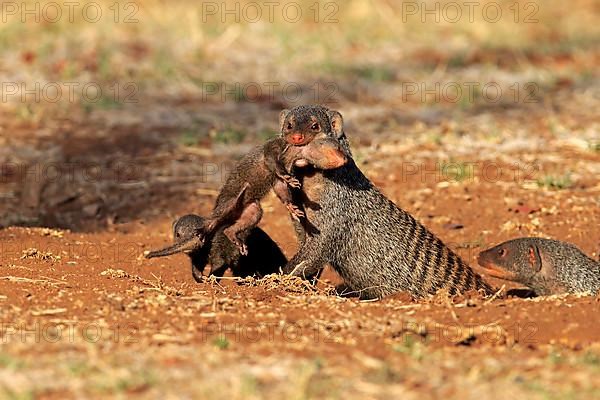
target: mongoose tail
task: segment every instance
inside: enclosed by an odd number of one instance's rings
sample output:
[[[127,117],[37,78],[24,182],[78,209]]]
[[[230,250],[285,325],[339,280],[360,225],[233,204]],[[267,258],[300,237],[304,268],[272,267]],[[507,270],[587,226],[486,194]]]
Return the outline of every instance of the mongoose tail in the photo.
[[[152,251],[145,255],[147,259],[166,256],[182,252],[188,253],[202,247],[204,243],[203,239],[194,234],[192,237],[160,250]]]
[[[563,293],[589,292],[596,293],[600,290],[600,264],[587,256],[576,247],[568,243],[550,239],[536,238],[520,238],[507,241],[480,253],[478,257],[478,262],[481,267],[492,276],[503,279],[518,282],[531,288],[539,295],[545,295]]]

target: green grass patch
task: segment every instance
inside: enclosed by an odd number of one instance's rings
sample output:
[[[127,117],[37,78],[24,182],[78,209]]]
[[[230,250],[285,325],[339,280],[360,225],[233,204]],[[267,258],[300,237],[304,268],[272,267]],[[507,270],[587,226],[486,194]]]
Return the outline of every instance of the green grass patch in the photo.
[[[214,338],[213,343],[214,346],[221,350],[225,350],[229,348],[230,347],[230,343],[228,339],[226,337],[222,336],[217,336],[219,337]]]
[[[385,363],[380,367],[367,373],[367,379],[373,383],[382,385],[402,382],[404,380],[404,376],[397,370],[387,363]]]
[[[272,129],[265,129],[260,131],[259,130],[258,137],[261,141],[266,141],[273,138],[277,137],[280,133]]]
[[[91,378],[88,374],[87,379],[92,381],[90,387],[93,392],[117,394],[118,393],[136,392],[137,393],[142,392],[157,384],[158,380],[155,372],[147,369],[142,369],[138,371],[127,370],[124,374],[122,371],[114,370],[94,371]]]
[[[591,351],[587,351],[580,359],[582,363],[591,366],[595,368],[599,368],[600,370],[600,354]]]
[[[574,185],[572,181],[569,173],[560,176],[552,175],[547,175],[537,180],[537,183],[539,187],[555,190],[562,190],[570,188]]]
[[[26,389],[20,392],[16,392],[4,387],[0,386],[0,398],[10,400],[32,400],[36,398],[34,392],[31,390]]]
[[[0,353],[0,367],[12,370],[15,370],[22,369],[25,365],[24,361],[5,353]]]
[[[474,165],[470,163],[466,163],[461,161],[451,161],[440,163],[440,172],[443,178],[449,181],[461,182],[469,179],[473,179],[475,171]]]
[[[196,131],[189,130],[185,130],[179,134],[177,141],[180,145],[188,147],[192,147],[197,145],[199,142],[199,133]]]
[[[394,70],[388,66],[372,65],[354,65],[340,64],[336,62],[326,61],[315,68],[319,71],[323,71],[337,76],[341,75],[350,79],[360,79],[378,83],[392,82],[397,78]]]
[[[556,350],[552,350],[548,355],[548,360],[551,364],[556,365],[562,364],[566,362],[564,355],[560,352]]]
[[[422,342],[427,339],[412,333],[404,334],[400,343],[393,345],[392,349],[395,351],[409,356],[416,361],[421,361],[424,357],[425,344]]]
[[[246,132],[232,127],[230,127],[220,130],[213,131],[212,136],[213,140],[217,143],[228,144],[236,144],[242,142],[246,136]]]

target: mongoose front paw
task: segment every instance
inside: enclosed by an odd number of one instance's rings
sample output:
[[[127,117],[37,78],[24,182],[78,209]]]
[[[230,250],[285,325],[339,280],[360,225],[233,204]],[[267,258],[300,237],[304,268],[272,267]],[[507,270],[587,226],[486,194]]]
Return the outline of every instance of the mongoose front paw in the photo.
[[[299,188],[302,186],[301,185],[300,181],[296,178],[290,175],[284,175],[283,177],[282,175],[282,180],[289,186],[295,188]]]
[[[305,216],[304,210],[303,212],[299,207],[291,203],[288,203],[287,205],[286,203],[286,207],[292,216],[296,221],[300,221],[300,217],[301,218]]]
[[[201,283],[203,280],[203,272],[197,269],[193,269],[192,274],[193,278],[197,283]]]

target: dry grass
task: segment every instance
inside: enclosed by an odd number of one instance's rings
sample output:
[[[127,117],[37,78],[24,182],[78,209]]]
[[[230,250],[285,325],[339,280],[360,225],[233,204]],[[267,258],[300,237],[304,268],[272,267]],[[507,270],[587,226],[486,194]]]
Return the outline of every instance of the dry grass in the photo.
[[[318,288],[307,281],[296,276],[277,274],[271,274],[259,279],[253,277],[241,278],[234,278],[237,283],[246,286],[253,286],[262,287],[268,290],[281,289],[288,292],[295,293],[301,293],[306,294],[315,293],[330,294],[334,288],[330,286],[323,288]]]
[[[182,98],[201,97],[206,91],[206,83],[230,84],[232,91],[235,84],[258,83],[266,91],[265,82],[300,83],[307,93],[315,90],[315,81],[335,83],[335,99],[361,97],[357,100],[399,98],[403,81],[432,84],[436,82],[496,82],[507,92],[514,83],[536,82],[542,92],[564,78],[586,82],[595,75],[594,60],[587,55],[600,36],[600,25],[591,0],[580,0],[568,4],[559,1],[537,2],[522,4],[518,16],[510,7],[515,3],[485,1],[479,4],[472,21],[465,16],[455,23],[449,22],[445,12],[438,13],[439,23],[430,17],[423,22],[421,14],[412,15],[394,2],[379,0],[360,0],[326,3],[339,6],[337,10],[321,9],[318,20],[325,20],[329,12],[335,11],[335,23],[314,23],[314,1],[298,1],[304,16],[297,24],[285,21],[279,8],[272,22],[265,20],[236,23],[234,18],[208,15],[201,2],[185,1],[168,2],[144,1],[136,12],[134,23],[115,23],[110,1],[96,1],[106,16],[96,23],[86,22],[78,12],[73,23],[64,18],[55,23],[23,24],[18,17],[10,17],[0,28],[0,66],[7,82],[18,81],[30,85],[60,81],[86,83],[94,82],[104,89],[101,101],[81,103],[84,108],[112,108],[122,106],[131,91],[124,86],[129,82],[135,85],[136,99],[144,103],[155,96]],[[550,63],[544,69],[537,69],[535,58],[566,54],[577,59],[577,64],[555,69]],[[503,10],[501,19],[492,23],[483,17],[482,10],[488,3],[499,4]],[[30,104],[26,110],[22,104],[19,110],[24,118],[35,119],[40,107]],[[109,87],[119,82],[122,93],[115,99]],[[240,95],[227,98],[246,102],[248,93],[238,90]],[[536,22],[523,23],[532,11]],[[252,1],[235,2],[243,10]],[[435,2],[444,10],[450,1]],[[209,96],[209,100],[222,101],[221,96]],[[411,103],[421,103],[420,99],[413,95]],[[319,95],[320,100],[327,100],[326,92]],[[363,94],[351,91],[366,88]],[[124,19],[127,12],[123,10],[119,18]],[[66,104],[67,109],[78,104]]]
[[[202,1],[141,1],[135,23],[114,23],[110,0],[98,0],[106,18],[96,23],[85,22],[77,12],[75,22],[21,23],[16,17],[0,23],[0,73],[3,82],[24,82],[28,87],[55,82],[96,83],[104,93],[97,102],[86,101],[77,90],[75,101],[39,102],[11,100],[0,102],[0,156],[3,163],[48,160],[53,138],[92,138],[91,147],[110,142],[115,125],[129,136],[131,127],[163,141],[151,143],[152,154],[120,154],[129,137],[109,150],[137,167],[144,180],[118,183],[127,198],[145,199],[151,188],[193,184],[193,199],[215,198],[219,178],[202,187],[193,169],[216,154],[212,142],[229,150],[252,134],[255,142],[271,134],[277,120],[263,117],[288,103],[277,90],[273,102],[263,104],[239,89],[224,101],[219,94],[204,99],[206,82],[228,85],[255,83],[300,83],[305,96],[295,102],[339,102],[350,127],[356,160],[386,193],[425,220],[437,209],[428,207],[436,196],[464,202],[472,185],[481,184],[481,171],[459,161],[457,176],[427,192],[419,192],[427,182],[409,187],[389,167],[391,158],[419,162],[423,160],[494,160],[506,164],[541,161],[543,174],[513,182],[503,178],[494,183],[512,196],[528,199],[519,185],[537,192],[540,186],[565,189],[546,193],[555,203],[564,198],[589,217],[590,195],[578,188],[598,176],[598,100],[598,47],[600,20],[594,0],[526,2],[539,5],[535,23],[514,23],[513,0],[494,2],[503,6],[503,18],[494,24],[480,18],[483,1],[473,22],[422,22],[418,16],[404,18],[400,2],[380,0],[337,2],[336,24],[312,22],[311,0],[299,0],[305,16],[299,23],[287,23],[278,12],[273,22],[221,22],[219,16],[203,21]],[[583,347],[521,346],[496,318],[469,324],[462,311],[514,306],[500,289],[492,299],[470,296],[450,298],[444,292],[418,304],[403,298],[370,303],[338,298],[329,285],[317,288],[291,276],[271,275],[261,279],[234,279],[234,289],[212,278],[192,290],[180,279],[144,278],[141,261],[94,264],[85,273],[102,276],[100,285],[89,287],[81,275],[63,275],[68,268],[58,255],[31,248],[24,252],[21,266],[4,262],[0,267],[29,276],[2,275],[0,302],[0,398],[189,398],[223,399],[394,398],[592,398],[598,393],[599,352],[598,343]],[[111,323],[132,323],[136,326],[132,343],[106,336],[94,343],[77,333],[72,341],[30,343],[5,332],[6,325],[50,323],[60,326],[89,322],[106,329]],[[432,85],[456,82],[497,83],[508,96],[497,103],[486,102],[480,88],[472,101],[433,100],[416,95],[403,100],[406,82]],[[300,340],[238,341],[224,334],[198,339],[207,327],[229,327],[230,322],[244,328],[274,324],[277,333],[290,324],[302,329]],[[543,234],[548,227],[536,218],[514,216],[489,227],[507,234]],[[514,102],[511,87],[531,82],[537,85],[533,103]],[[571,311],[576,296],[521,301]],[[65,231],[33,228],[30,232],[38,238],[62,239]],[[18,138],[9,127],[23,125],[19,152],[5,145]],[[451,342],[440,348],[434,336],[441,331],[450,332]],[[572,182],[561,178],[563,164],[573,167]],[[94,192],[87,186],[70,188],[75,197]],[[491,331],[498,335],[496,343],[477,347]],[[112,183],[104,181],[92,182],[102,196]],[[60,280],[40,275],[42,268],[53,268]],[[3,193],[21,193],[22,180]],[[412,318],[424,310],[438,313],[423,319]],[[46,205],[51,214],[65,197]],[[166,143],[172,141],[179,146],[176,158]],[[136,104],[126,101],[134,84]],[[10,212],[15,221],[29,221],[26,216]],[[332,341],[315,343],[315,332]],[[105,197],[106,206],[126,200]],[[587,188],[595,194],[600,186],[594,180]],[[56,158],[68,165],[73,153]],[[85,162],[107,161],[83,154]],[[520,21],[531,11],[521,4]],[[549,151],[532,153],[524,144]],[[575,156],[558,152],[564,147],[573,149]],[[334,83],[333,99],[325,87]],[[115,212],[120,218],[143,218]],[[39,145],[28,147],[32,135]],[[114,97],[115,84],[122,92]]]
[[[54,286],[61,285],[65,285],[68,283],[53,278],[37,279],[33,279],[24,277],[12,276],[1,276],[0,280],[6,280],[10,282],[22,283],[41,284]]]
[[[134,282],[138,282],[155,290],[162,293],[173,296],[179,296],[184,293],[180,290],[164,284],[161,278],[153,275],[155,279],[155,281],[148,280],[136,275],[131,274],[124,271],[120,269],[112,269],[110,268],[105,270],[100,273],[101,276],[106,276],[110,277],[114,279],[125,279]]]
[[[551,346],[545,349],[542,357],[531,357],[520,349],[509,353],[486,350],[474,350],[470,362],[457,363],[456,359],[463,350],[459,347],[454,351],[432,351],[420,342],[408,340],[389,348],[391,358],[380,360],[357,351],[351,358],[352,368],[339,368],[338,363],[318,358],[298,358],[283,354],[261,358],[261,364],[237,356],[230,351],[212,345],[192,346],[165,343],[151,351],[125,352],[105,354],[106,344],[93,344],[50,355],[42,352],[19,354],[20,345],[15,344],[13,350],[0,352],[0,395],[4,398],[35,398],[41,395],[69,393],[77,397],[175,398],[185,396],[210,399],[309,398],[339,399],[358,396],[365,398],[431,398],[438,396],[455,397],[449,393],[469,393],[470,398],[502,399],[509,393],[513,396],[532,399],[569,398],[578,399],[593,398],[597,385],[595,377],[598,371],[597,353],[569,354]],[[429,388],[431,397],[426,395],[418,388]]]

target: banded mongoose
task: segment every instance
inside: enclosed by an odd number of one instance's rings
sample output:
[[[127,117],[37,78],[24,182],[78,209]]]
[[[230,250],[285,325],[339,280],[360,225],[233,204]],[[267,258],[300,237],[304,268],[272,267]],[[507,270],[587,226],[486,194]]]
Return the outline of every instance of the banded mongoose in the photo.
[[[280,268],[286,264],[287,259],[276,243],[260,227],[255,227],[243,233],[243,238],[246,242],[249,249],[249,255],[241,255],[238,249],[224,234],[222,229],[217,229],[213,235],[209,236],[204,244],[198,247],[184,251],[190,258],[192,266],[192,276],[196,282],[201,282],[204,270],[207,264],[210,264],[210,275],[221,277],[229,267],[234,276],[242,277],[251,276],[262,277],[266,275],[278,272]],[[197,231],[205,225],[205,218],[192,214],[187,214],[173,222],[173,238],[176,243],[184,241],[195,235]],[[151,257],[160,257],[170,255],[180,251],[172,251],[178,247],[172,246],[153,252]]]
[[[327,135],[327,131],[331,125],[330,118],[336,118],[335,114],[329,113],[327,109],[319,106],[301,106],[288,110],[283,110],[280,114],[280,130],[282,137],[271,139],[266,144],[254,148],[238,162],[228,177],[217,198],[214,209],[203,228],[197,232],[197,237],[180,243],[180,250],[184,250],[186,246],[196,248],[202,245],[203,237],[222,225],[227,227],[222,231],[240,250],[240,254],[247,254],[247,249],[241,237],[243,232],[256,226],[262,217],[263,212],[260,201],[272,188],[282,202],[297,219],[304,216],[304,212],[294,203],[288,186],[299,187],[301,183],[289,173],[293,166],[305,166],[310,165],[322,170],[338,168],[346,163],[347,159],[338,142]]]
[[[451,294],[473,290],[489,295],[493,293],[493,289],[456,254],[408,213],[397,206],[380,192],[359,169],[353,160],[348,141],[343,129],[343,121],[341,116],[333,122],[330,136],[338,139],[349,161],[341,168],[321,171],[312,169],[303,169],[299,175],[303,186],[302,195],[321,206],[306,209],[308,218],[320,233],[314,236],[304,236],[296,229],[300,245],[299,250],[282,271],[310,279],[320,273],[325,265],[329,264],[343,279],[346,286],[364,299],[379,298],[400,291],[410,292],[414,297],[421,297],[445,288]]]
[[[565,293],[589,292],[595,294],[600,290],[600,263],[587,256],[574,245],[556,240],[530,237],[510,240],[481,252],[478,257],[478,263],[492,276],[507,280],[518,282],[531,288],[538,295],[547,295]]]

